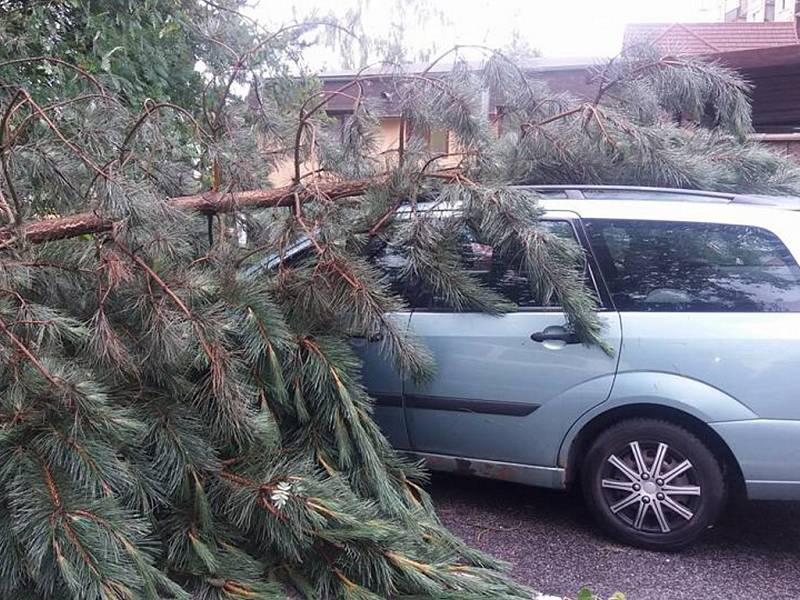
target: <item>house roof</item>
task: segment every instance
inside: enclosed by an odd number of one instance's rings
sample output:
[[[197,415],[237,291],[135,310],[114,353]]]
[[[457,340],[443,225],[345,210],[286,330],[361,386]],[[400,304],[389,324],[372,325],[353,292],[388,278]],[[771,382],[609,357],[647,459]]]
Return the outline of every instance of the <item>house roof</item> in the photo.
[[[651,44],[664,51],[682,54],[696,54],[705,55],[795,45],[799,43],[797,27],[793,22],[743,22],[697,23],[641,23],[628,25],[625,30],[623,44],[625,48],[639,44]]]
[[[332,93],[360,76],[362,99],[375,114],[385,117],[399,116],[401,112],[397,103],[398,95],[396,87],[397,83],[392,77],[397,71],[395,66],[379,66],[360,71],[347,71],[327,72],[319,75],[325,92]],[[548,84],[556,92],[567,91],[579,94],[587,89],[596,92],[596,86],[590,86],[587,78],[589,67],[602,64],[604,59],[598,57],[562,58],[542,57],[528,60],[518,66],[527,73],[535,74],[537,79]],[[327,103],[327,110],[332,113],[351,112],[353,108],[355,89],[350,87],[345,94],[332,94]],[[451,72],[454,66],[450,63],[438,63],[427,73],[434,77]],[[411,74],[423,72],[428,67],[427,63],[404,65],[404,72]],[[483,61],[468,62],[468,69],[480,70],[486,65]],[[500,101],[495,91],[488,98],[490,107],[494,106]]]
[[[525,71],[541,71],[580,70],[602,63],[606,58],[600,57],[537,57],[518,64]],[[341,80],[351,80],[358,75],[370,77],[385,75],[389,77],[398,71],[395,65],[379,65],[362,70],[329,71],[319,74],[319,78],[324,81]],[[403,64],[403,72],[410,73],[420,73],[428,68],[428,63]],[[428,72],[433,74],[451,72],[454,67],[453,63],[442,62],[435,65]],[[469,61],[467,64],[469,69],[480,70],[485,66],[485,61]]]

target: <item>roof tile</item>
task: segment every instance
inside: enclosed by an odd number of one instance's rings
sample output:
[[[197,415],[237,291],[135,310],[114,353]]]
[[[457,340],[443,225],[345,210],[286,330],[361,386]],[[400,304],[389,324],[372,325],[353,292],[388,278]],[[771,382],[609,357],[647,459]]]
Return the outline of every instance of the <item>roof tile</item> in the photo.
[[[734,23],[641,23],[628,25],[625,30],[623,44],[625,48],[641,44],[652,44],[661,50],[681,54],[709,54],[785,46],[799,44],[798,33],[794,22],[774,22],[756,23],[736,22]]]

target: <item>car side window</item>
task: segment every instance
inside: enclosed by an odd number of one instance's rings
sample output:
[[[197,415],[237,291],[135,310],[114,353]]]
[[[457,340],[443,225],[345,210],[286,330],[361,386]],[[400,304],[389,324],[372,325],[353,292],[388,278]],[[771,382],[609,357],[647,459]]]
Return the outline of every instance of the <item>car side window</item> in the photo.
[[[404,299],[410,308],[430,306],[430,295],[420,285],[409,282],[401,278],[402,272],[407,263],[407,258],[393,246],[378,237],[373,237],[361,251],[361,255],[380,270],[391,292]],[[290,249],[285,259],[273,258],[275,265],[281,264],[288,267],[294,267],[306,261],[314,253],[309,242],[300,245],[298,249]]]
[[[419,284],[410,282],[406,279],[401,278],[402,271],[407,264],[408,260],[398,249],[379,238],[375,237],[371,239],[363,251],[363,255],[373,264],[379,268],[385,277],[391,291],[405,300],[410,308],[416,308],[427,307],[431,301],[430,294],[425,291]]]
[[[521,308],[535,308],[544,306],[534,296],[526,274],[522,267],[522,253],[501,256],[494,253],[494,249],[481,241],[473,230],[466,226],[462,233],[462,258],[468,270],[488,287],[492,289]],[[560,238],[578,244],[574,230],[569,221],[551,220],[541,220],[538,225],[542,230]]]
[[[535,308],[544,306],[534,297],[526,275],[522,269],[521,254],[500,256],[494,253],[493,247],[482,242],[474,230],[465,225],[459,235],[461,243],[461,256],[467,271],[484,284],[521,308]],[[406,257],[394,247],[377,238],[373,238],[364,250],[364,255],[383,272],[392,291],[405,299],[410,308],[447,311],[452,308],[443,299],[432,294],[422,285],[399,277],[407,263]],[[543,220],[538,223],[542,230],[573,243],[578,243],[573,227],[568,221],[550,220]]]
[[[584,221],[592,246],[618,311],[795,312],[800,311],[800,268],[790,252],[775,234],[762,228],[740,225],[659,221],[589,219]]]

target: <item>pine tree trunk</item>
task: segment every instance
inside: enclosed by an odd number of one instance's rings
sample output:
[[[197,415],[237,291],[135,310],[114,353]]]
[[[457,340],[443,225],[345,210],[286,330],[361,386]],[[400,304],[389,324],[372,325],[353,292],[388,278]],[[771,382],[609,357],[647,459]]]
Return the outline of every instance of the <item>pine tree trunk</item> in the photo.
[[[201,194],[170,198],[168,202],[171,207],[189,212],[194,211],[206,214],[217,214],[245,208],[269,208],[294,205],[296,196],[301,204],[312,198],[323,198],[334,200],[361,195],[368,187],[381,183],[382,177],[319,184],[312,189],[302,188],[292,185],[274,189],[241,191],[224,194],[209,192]],[[0,228],[0,247],[16,239],[21,235],[30,243],[38,243],[71,238],[86,234],[95,234],[112,230],[115,222],[88,212],[52,219],[48,219],[22,225],[21,230],[8,226]]]

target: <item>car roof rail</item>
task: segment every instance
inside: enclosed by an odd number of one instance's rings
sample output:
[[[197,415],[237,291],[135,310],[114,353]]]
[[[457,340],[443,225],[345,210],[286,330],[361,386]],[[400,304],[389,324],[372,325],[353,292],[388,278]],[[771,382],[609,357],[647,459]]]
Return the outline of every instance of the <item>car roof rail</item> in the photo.
[[[665,188],[642,186],[592,185],[588,184],[568,185],[534,185],[514,186],[538,192],[549,199],[567,199],[667,201],[704,202],[767,206],[800,211],[800,197],[750,194],[738,194],[730,192],[722,192],[675,188]]]
[[[757,205],[780,208],[789,210],[800,211],[800,197],[792,196],[755,195],[737,195],[732,199],[732,203],[739,204],[744,204]]]

